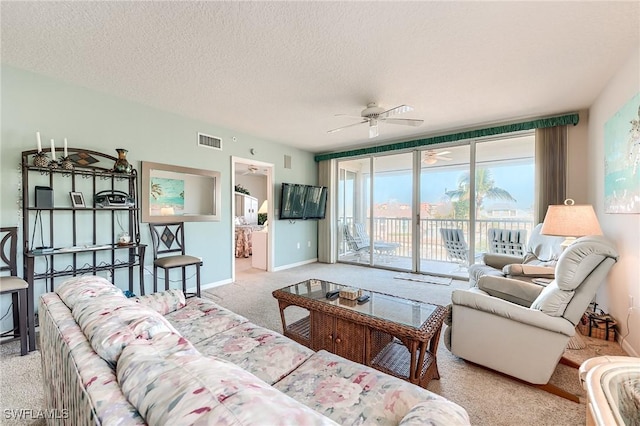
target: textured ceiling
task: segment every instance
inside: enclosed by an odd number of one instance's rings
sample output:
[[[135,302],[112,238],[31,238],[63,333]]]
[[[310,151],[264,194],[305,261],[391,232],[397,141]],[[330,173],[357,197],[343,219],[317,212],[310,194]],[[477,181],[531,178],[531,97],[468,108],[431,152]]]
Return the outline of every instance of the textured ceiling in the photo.
[[[407,139],[491,123],[570,112],[589,107],[610,78],[640,44],[640,2],[142,2],[1,2],[1,62],[248,134],[315,152]],[[381,123],[379,138],[369,140],[366,124],[328,135],[327,130],[358,121],[334,115],[340,113],[358,116],[367,103],[374,101],[387,108],[407,103],[415,108],[401,117],[425,119],[421,128]]]

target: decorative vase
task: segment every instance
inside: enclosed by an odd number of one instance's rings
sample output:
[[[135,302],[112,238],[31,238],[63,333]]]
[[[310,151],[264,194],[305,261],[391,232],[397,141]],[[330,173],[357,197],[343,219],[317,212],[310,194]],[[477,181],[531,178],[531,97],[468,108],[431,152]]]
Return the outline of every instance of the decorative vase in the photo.
[[[67,157],[63,157],[61,160],[60,165],[62,169],[68,170],[72,170],[74,167],[73,162]]]
[[[126,160],[126,155],[128,151],[125,149],[116,149],[118,154],[118,158],[114,165],[114,171],[121,173],[131,173],[132,168],[127,159]]]
[[[33,165],[37,167],[47,167],[49,164],[49,159],[44,152],[38,152],[34,155],[33,160]]]

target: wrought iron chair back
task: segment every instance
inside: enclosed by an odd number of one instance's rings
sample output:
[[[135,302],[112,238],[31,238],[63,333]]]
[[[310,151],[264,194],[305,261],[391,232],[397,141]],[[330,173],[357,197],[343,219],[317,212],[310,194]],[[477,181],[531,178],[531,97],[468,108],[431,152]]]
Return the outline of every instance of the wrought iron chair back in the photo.
[[[0,294],[12,294],[13,328],[0,335],[2,337],[20,338],[21,343],[21,355],[26,355],[28,351],[27,342],[27,314],[28,304],[27,297],[28,283],[17,276],[17,227],[2,227],[0,230],[0,258],[3,264],[0,267]],[[8,271],[9,275],[3,275]]]

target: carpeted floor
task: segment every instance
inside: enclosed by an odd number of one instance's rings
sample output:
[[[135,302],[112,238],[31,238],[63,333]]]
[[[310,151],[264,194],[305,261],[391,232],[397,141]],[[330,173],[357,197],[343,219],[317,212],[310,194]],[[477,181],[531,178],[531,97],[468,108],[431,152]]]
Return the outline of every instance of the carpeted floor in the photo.
[[[551,425],[556,426],[583,425],[585,421],[585,402],[577,404],[468,363],[452,355],[444,346],[441,338],[437,356],[441,379],[432,381],[427,388],[461,405],[467,410],[474,425]],[[319,278],[339,283],[396,294],[405,297],[445,305],[449,303],[451,291],[458,288],[467,288],[468,284],[462,281],[453,281],[449,286],[394,279],[398,272],[379,270],[347,265],[310,264],[300,267],[273,273],[250,269],[238,274],[236,282],[205,291],[204,296],[246,317],[253,322],[276,331],[282,331],[277,303],[271,294],[273,290],[311,278]],[[44,419],[15,420],[7,417],[8,410],[42,410],[44,406],[39,352],[33,352],[24,357],[20,357],[18,341],[0,345],[0,407],[2,411],[0,425],[44,425]],[[577,362],[602,354],[625,355],[618,344],[585,337],[587,349],[567,351],[567,357]],[[578,382],[577,370],[559,364],[552,378],[552,383],[568,391],[585,396]]]

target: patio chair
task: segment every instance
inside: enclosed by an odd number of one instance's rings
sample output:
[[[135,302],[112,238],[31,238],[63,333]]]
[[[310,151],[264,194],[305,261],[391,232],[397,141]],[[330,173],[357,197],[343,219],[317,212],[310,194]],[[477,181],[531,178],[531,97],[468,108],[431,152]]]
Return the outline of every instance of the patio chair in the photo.
[[[451,261],[458,263],[462,266],[467,267],[469,262],[469,249],[464,236],[462,229],[456,228],[440,228],[441,236],[448,256]]]
[[[489,253],[513,255],[523,257],[525,253],[525,249],[527,230],[513,230],[490,228],[488,232]]]
[[[373,241],[373,247],[374,253],[384,256],[390,257],[401,244],[396,243],[392,243],[381,241]],[[366,245],[371,246],[370,238],[365,228],[365,224],[361,223],[355,223],[354,225],[355,233],[356,237]]]
[[[363,253],[368,253],[370,249],[370,245],[369,240],[363,241],[357,234],[353,235],[350,230],[348,225],[344,224],[339,224],[342,229],[342,234],[345,241],[349,250],[355,254],[358,262],[359,262],[361,258]]]

